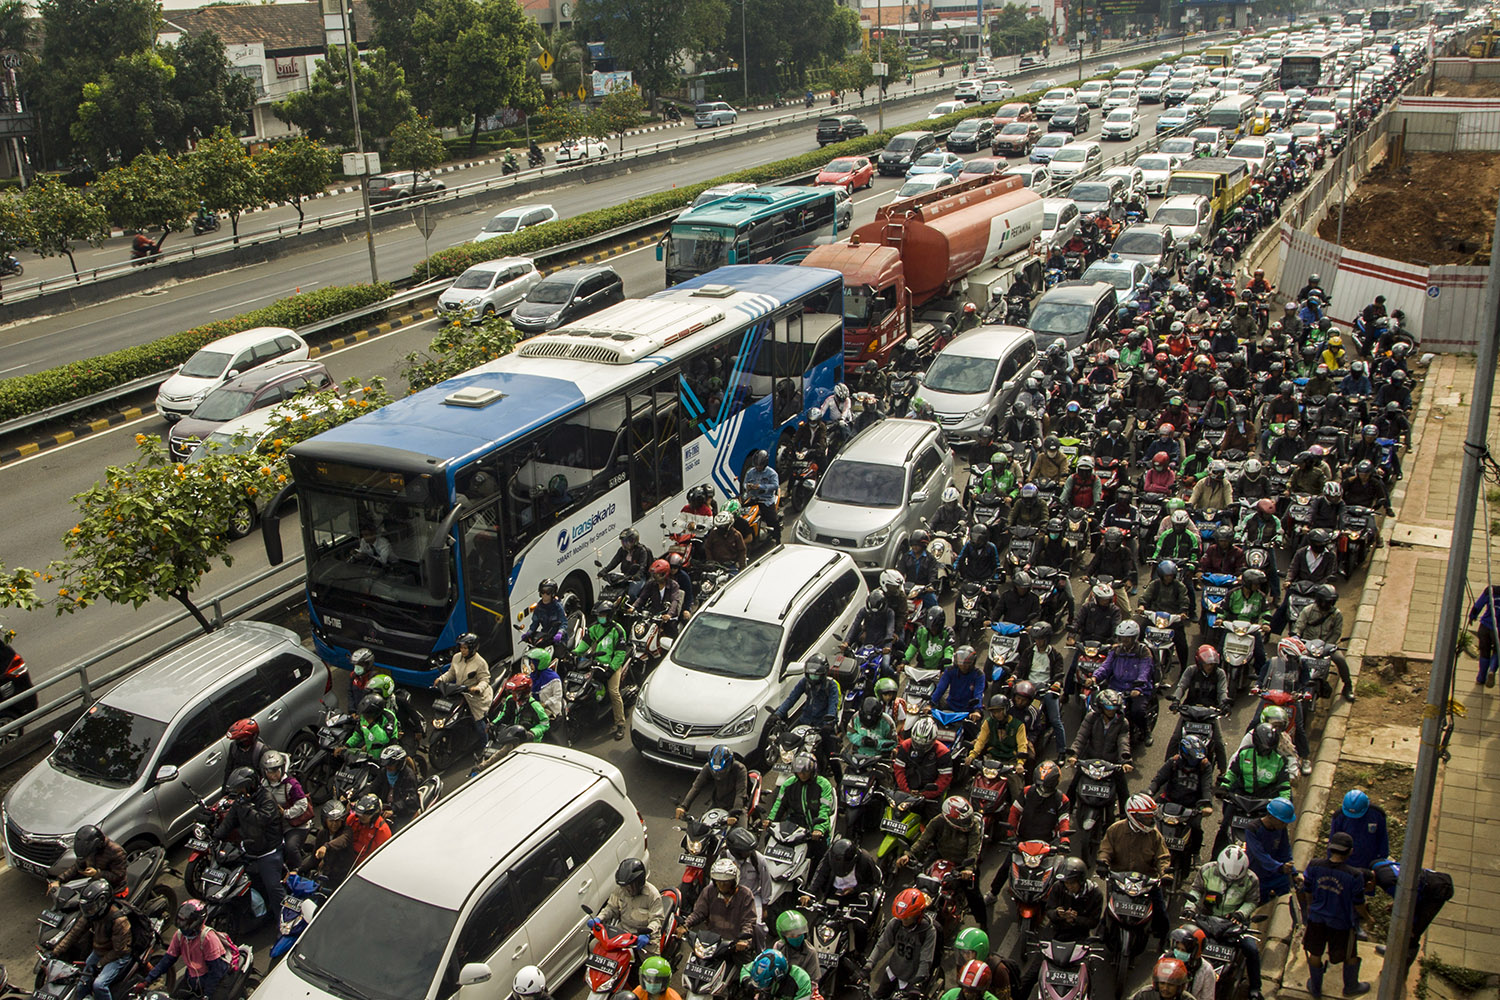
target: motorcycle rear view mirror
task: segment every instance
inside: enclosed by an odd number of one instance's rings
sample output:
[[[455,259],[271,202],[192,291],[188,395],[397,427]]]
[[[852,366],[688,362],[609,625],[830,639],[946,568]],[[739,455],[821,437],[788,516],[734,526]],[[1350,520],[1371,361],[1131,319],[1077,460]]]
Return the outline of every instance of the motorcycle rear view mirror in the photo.
[[[492,978],[492,971],[486,963],[466,963],[461,969],[457,978],[457,985],[461,987],[480,984],[487,982]]]
[[[299,910],[303,920],[310,922],[318,908],[317,904],[312,898],[302,899]]]

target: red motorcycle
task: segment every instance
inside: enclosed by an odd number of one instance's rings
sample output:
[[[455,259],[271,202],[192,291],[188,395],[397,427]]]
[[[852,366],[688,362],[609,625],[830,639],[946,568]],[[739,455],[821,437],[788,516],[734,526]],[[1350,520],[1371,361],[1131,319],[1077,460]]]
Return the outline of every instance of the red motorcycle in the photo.
[[[1054,856],[1066,855],[1066,848],[1056,847],[1045,841],[1032,840],[1012,844],[1010,860],[1009,891],[1015,905],[1023,942],[1030,944],[1036,940],[1045,914],[1047,902],[1055,876],[1056,864]]]
[[[975,809],[979,811],[983,819],[984,833],[983,844],[987,846],[1006,835],[1010,805],[1017,795],[1018,770],[1022,765],[1007,767],[997,760],[985,756],[977,762],[977,773],[973,776],[968,796]]]
[[[606,1000],[618,992],[627,990],[637,962],[638,935],[627,931],[612,932],[598,921],[592,921],[588,929],[593,938],[589,954],[585,956],[584,965],[590,1000]],[[678,894],[676,889],[668,889],[661,892],[664,907],[661,946],[662,953],[670,953],[675,944],[678,931]],[[592,916],[592,911],[586,906],[582,909]]]
[[[934,913],[938,926],[940,940],[951,940],[956,934],[962,922],[966,903],[959,889],[965,880],[954,862],[938,859],[916,878],[916,887],[921,890],[931,899],[930,912]]]

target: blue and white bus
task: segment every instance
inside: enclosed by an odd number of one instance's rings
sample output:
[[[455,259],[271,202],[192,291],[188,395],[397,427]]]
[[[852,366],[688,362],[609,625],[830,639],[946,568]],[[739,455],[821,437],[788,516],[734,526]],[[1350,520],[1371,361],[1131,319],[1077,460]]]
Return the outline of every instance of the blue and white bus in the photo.
[[[663,529],[683,507],[686,490],[708,482],[721,502],[736,495],[749,457],[758,448],[778,454],[811,408],[825,401],[843,374],[842,276],[834,270],[791,266],[746,265],[721,268],[654,295],[624,302],[523,343],[512,353],[298,444],[289,455],[306,556],[308,606],[318,654],[335,665],[346,664],[351,650],[367,646],[399,682],[423,685],[446,665],[461,633],[476,632],[486,659],[497,664],[512,655],[512,623],[521,622],[543,579],[552,578],[585,609],[596,595],[595,558],[608,559],[623,528],[635,526],[654,553],[662,551]],[[264,534],[272,564],[281,561],[277,516],[286,492],[268,510]]]

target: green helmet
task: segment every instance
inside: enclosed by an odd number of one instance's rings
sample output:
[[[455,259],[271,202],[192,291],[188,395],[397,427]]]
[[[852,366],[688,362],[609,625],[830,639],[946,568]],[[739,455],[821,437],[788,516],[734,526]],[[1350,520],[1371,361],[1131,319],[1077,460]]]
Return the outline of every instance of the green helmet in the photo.
[[[394,697],[396,688],[393,678],[385,673],[374,677],[368,682],[367,689],[370,693],[379,694],[388,701]]]
[[[526,655],[530,670],[544,670],[549,667],[553,659],[553,653],[550,647],[541,646],[530,649]]]
[[[1260,722],[1271,725],[1279,730],[1285,727],[1288,717],[1284,709],[1274,704],[1263,708],[1260,715]]]
[[[988,957],[990,950],[988,934],[978,927],[968,926],[959,931],[954,943],[955,950],[971,952],[982,961]]]
[[[740,502],[736,499],[735,499],[728,502],[723,509],[732,515],[738,514],[741,507]]]
[[[876,682],[874,690],[878,698],[888,694],[894,695],[897,691],[897,685],[894,679],[887,677],[882,677]]]
[[[648,994],[655,995],[661,995],[666,991],[672,974],[672,968],[667,960],[659,956],[652,956],[641,963],[639,971],[640,982]]]
[[[1187,505],[1186,501],[1180,497],[1173,497],[1164,504],[1164,509],[1169,512],[1186,509]]]
[[[776,931],[779,936],[795,946],[800,945],[807,934],[808,926],[806,918],[799,912],[795,910],[784,911],[776,920]]]

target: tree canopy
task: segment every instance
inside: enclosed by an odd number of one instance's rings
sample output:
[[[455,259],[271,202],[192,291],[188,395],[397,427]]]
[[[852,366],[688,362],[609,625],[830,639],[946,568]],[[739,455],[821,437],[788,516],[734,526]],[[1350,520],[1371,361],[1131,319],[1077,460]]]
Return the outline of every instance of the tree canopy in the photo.
[[[649,94],[655,95],[676,85],[685,53],[700,53],[712,50],[725,40],[732,7],[726,0],[676,0],[668,4],[661,0],[578,0],[575,12],[575,29],[580,37],[607,38],[610,51],[619,66],[633,69],[637,83]],[[834,0],[809,0],[814,3],[830,3]]]

